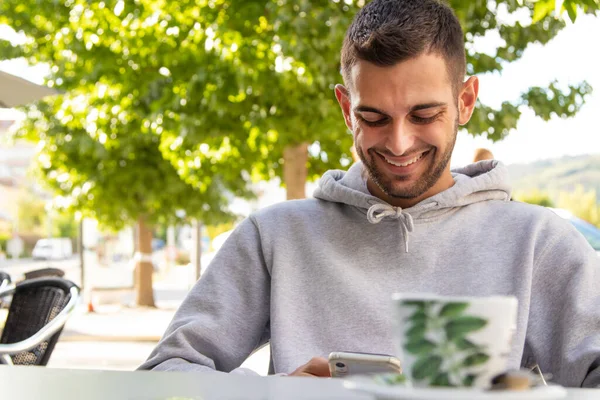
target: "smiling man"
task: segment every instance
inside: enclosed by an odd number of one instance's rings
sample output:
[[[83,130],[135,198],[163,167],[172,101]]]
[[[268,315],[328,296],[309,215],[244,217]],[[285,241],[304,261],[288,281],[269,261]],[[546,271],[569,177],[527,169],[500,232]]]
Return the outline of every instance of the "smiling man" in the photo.
[[[333,350],[391,354],[395,352],[391,318],[391,295],[396,292],[428,292],[443,295],[514,295],[519,301],[517,326],[509,359],[511,368],[538,366],[558,383],[568,386],[596,386],[600,384],[600,271],[599,258],[583,237],[568,223],[544,208],[511,201],[506,167],[496,161],[483,161],[452,172],[449,165],[459,126],[467,123],[473,113],[479,88],[476,76],[465,79],[465,55],[462,30],[450,7],[437,0],[374,0],[361,10],[348,30],[341,56],[344,84],[334,88],[347,126],[354,135],[356,151],[361,160],[346,171],[329,171],[322,177],[313,199],[286,202],[261,210],[242,222],[216,255],[204,276],[189,293],[162,339],[141,369],[250,373],[238,368],[248,355],[267,340],[271,342],[272,372],[300,376],[330,376],[325,357]]]
[[[388,66],[357,60],[352,47],[347,43],[342,54],[345,76],[349,90],[340,85],[336,86],[336,95],[342,108],[347,126],[354,132],[357,153],[368,172],[367,186],[370,193],[395,206],[406,208],[451,187],[454,183],[450,170],[450,161],[459,124],[463,125],[469,121],[477,98],[478,82],[477,77],[472,77],[463,84],[461,77],[465,74],[438,73],[446,70],[446,61],[440,52],[423,54],[400,63],[392,57],[388,62],[394,65]],[[374,52],[373,58],[381,57]]]

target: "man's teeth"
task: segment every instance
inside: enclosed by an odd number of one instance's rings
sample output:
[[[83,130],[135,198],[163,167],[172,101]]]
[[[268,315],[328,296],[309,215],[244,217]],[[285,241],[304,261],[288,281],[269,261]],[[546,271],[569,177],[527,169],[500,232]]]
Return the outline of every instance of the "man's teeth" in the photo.
[[[405,167],[414,163],[420,160],[422,157],[424,153],[421,153],[421,154],[405,163],[397,163],[390,160],[384,157],[387,162],[395,166],[401,167]]]

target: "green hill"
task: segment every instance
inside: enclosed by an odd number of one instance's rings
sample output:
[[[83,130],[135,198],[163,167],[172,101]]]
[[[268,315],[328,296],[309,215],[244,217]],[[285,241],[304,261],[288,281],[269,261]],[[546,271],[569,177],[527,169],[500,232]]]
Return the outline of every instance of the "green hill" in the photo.
[[[512,182],[513,190],[519,190],[528,191],[533,189],[546,190],[555,201],[559,191],[573,191],[576,185],[583,185],[586,191],[594,189],[600,199],[600,154],[591,154],[593,155],[573,156],[568,156],[557,159],[552,159],[540,161],[528,164],[516,164],[508,165],[509,174]]]

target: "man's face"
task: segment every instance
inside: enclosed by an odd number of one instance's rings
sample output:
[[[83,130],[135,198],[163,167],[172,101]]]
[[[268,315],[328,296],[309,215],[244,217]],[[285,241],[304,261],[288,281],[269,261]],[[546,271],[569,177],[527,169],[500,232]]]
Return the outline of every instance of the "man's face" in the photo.
[[[474,95],[463,100],[465,87],[478,85],[470,81],[462,86],[456,96],[451,83],[444,59],[437,55],[423,55],[389,67],[381,67],[361,60],[352,68],[348,91],[338,86],[336,93],[342,107],[347,125],[353,132],[357,152],[369,174],[368,186],[372,193],[393,203],[399,202],[406,208],[453,185],[449,163],[455,142],[459,123],[466,123],[472,112],[472,107],[465,113],[465,107],[475,103],[477,86]]]

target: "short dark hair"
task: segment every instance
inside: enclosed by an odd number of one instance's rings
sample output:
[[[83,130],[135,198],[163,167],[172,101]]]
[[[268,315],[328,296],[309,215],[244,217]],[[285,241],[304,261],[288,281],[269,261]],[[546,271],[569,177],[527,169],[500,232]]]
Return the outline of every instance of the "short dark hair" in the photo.
[[[466,74],[466,61],[463,32],[458,19],[451,8],[440,0],[373,0],[358,12],[348,30],[342,47],[341,58],[342,75],[346,84],[350,84],[350,73],[353,66],[360,60],[367,61],[379,66],[392,66],[398,63],[424,54],[437,53],[445,59],[448,75],[456,93]]]

